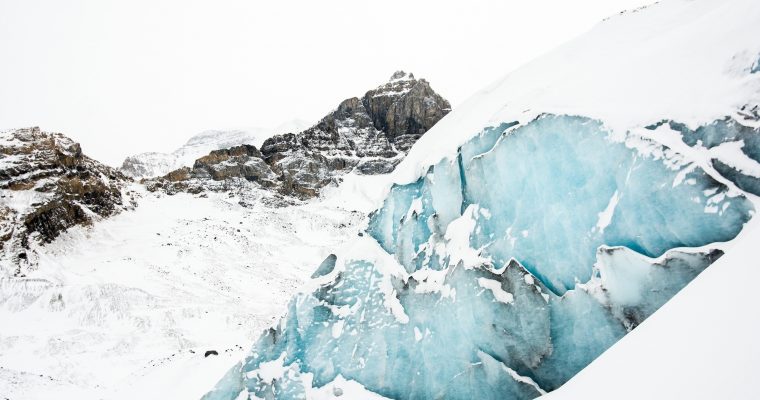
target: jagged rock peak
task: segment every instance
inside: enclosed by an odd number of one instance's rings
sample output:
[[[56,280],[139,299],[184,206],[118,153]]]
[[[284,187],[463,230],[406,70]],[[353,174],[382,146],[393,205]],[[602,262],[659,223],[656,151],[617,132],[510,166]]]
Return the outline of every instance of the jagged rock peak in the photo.
[[[415,80],[414,75],[411,73],[407,73],[402,70],[397,70],[399,71],[394,72],[390,79],[390,81],[401,80]]]
[[[275,135],[264,141],[257,156],[257,149],[237,150],[235,156],[220,153],[207,156],[208,162],[196,162],[192,169],[178,170],[160,180],[149,183],[149,189],[163,188],[170,193],[178,191],[227,190],[254,182],[260,186],[272,189],[280,194],[304,199],[317,196],[322,187],[338,181],[340,175],[354,171],[361,174],[381,174],[391,172],[421,136],[451,110],[449,102],[435,92],[424,79],[416,80],[411,73],[397,71],[387,83],[368,91],[361,97],[352,97],[341,102],[336,109],[324,117],[315,125],[301,132]]]

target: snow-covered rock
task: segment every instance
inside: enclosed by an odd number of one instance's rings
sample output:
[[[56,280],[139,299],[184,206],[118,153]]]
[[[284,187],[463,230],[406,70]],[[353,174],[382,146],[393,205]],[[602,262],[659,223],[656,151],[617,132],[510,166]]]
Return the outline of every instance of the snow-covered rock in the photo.
[[[113,215],[130,206],[127,193],[122,193],[128,181],[123,174],[84,155],[79,144],[59,133],[46,133],[34,128],[12,130],[0,133],[0,226],[0,276],[22,276],[35,266],[38,246],[52,241],[66,229],[79,225],[88,225],[100,219]]]
[[[354,97],[343,101],[336,109],[310,128],[301,132],[275,135],[265,140],[259,149],[246,145],[212,152],[196,161],[191,168],[180,169],[147,183],[152,190],[163,189],[170,193],[181,191],[198,192],[205,190],[228,190],[250,186],[269,188],[283,195],[304,199],[317,196],[323,187],[339,182],[340,176],[350,172],[365,174],[385,174],[391,172],[414,143],[439,120],[450,111],[450,103],[433,91],[425,79],[415,79],[413,75],[398,70],[388,82],[368,92],[361,98]]]
[[[275,134],[298,132],[310,126],[305,120],[293,119],[271,129],[263,128],[253,128],[230,130],[210,130],[204,131],[190,138],[184,145],[170,153],[147,152],[128,157],[124,161],[121,168],[122,173],[137,179],[150,178],[164,175],[179,168],[192,166],[196,159],[207,154],[212,151],[245,144],[260,146],[265,139]]]

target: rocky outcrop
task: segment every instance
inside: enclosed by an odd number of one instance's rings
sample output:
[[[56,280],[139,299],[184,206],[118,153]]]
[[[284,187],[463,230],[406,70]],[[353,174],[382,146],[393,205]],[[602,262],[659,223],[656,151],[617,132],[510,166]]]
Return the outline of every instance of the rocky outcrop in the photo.
[[[415,79],[413,75],[398,71],[391,77],[390,81],[366,93],[363,97],[346,99],[332,112],[323,118],[315,125],[301,132],[275,135],[264,141],[259,151],[254,146],[241,146],[213,152],[197,160],[192,168],[175,171],[163,177],[148,182],[148,188],[154,190],[163,189],[170,193],[179,191],[228,190],[250,182],[273,190],[282,195],[304,199],[317,196],[321,188],[338,180],[341,175],[352,171],[361,174],[382,174],[391,172],[421,136],[450,111],[450,103],[433,91],[425,79]]]
[[[84,155],[79,144],[59,133],[46,133],[35,127],[0,133],[0,263],[5,274],[22,275],[34,254],[33,243],[49,243],[61,233],[72,226],[90,224],[94,218],[111,216],[124,208],[123,189],[128,180],[123,174]]]
[[[397,148],[401,143],[402,151],[407,151],[416,140],[451,110],[448,102],[432,90],[428,83],[424,80],[416,81],[413,75],[399,71],[392,76],[390,82],[374,90],[368,92],[362,99],[362,104],[372,119],[373,124],[376,129],[385,133]]]
[[[173,170],[185,167],[192,167],[195,160],[211,151],[233,147],[245,144],[260,145],[265,138],[277,133],[297,131],[307,128],[310,124],[303,120],[293,119],[271,129],[265,128],[251,128],[231,130],[207,130],[193,136],[182,146],[170,153],[148,152],[127,157],[123,162],[120,171],[126,175],[136,179],[151,178],[165,175]]]
[[[266,163],[260,151],[254,145],[242,145],[226,149],[213,151],[207,155],[196,160],[192,168],[184,167],[171,172],[160,179],[144,181],[149,190],[166,189],[171,193],[180,192],[199,193],[205,190],[219,191],[228,190],[241,186],[242,182],[254,182],[263,187],[276,187],[278,177]]]
[[[251,143],[259,143],[263,140],[262,135],[266,135],[266,129],[252,128],[247,130],[212,130],[204,131],[190,138],[184,145],[170,153],[147,152],[127,157],[123,162],[120,171],[126,175],[138,179],[162,176],[174,170],[184,167],[191,167],[196,159],[215,150]]]

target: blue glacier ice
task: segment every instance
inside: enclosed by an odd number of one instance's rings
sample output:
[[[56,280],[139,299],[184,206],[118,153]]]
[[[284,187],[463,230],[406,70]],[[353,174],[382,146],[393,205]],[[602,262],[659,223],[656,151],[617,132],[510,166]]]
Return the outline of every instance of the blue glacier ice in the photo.
[[[501,130],[486,130],[487,134],[463,146],[458,162],[442,161],[420,181],[394,188],[381,210],[372,216],[369,231],[410,273],[431,259],[431,268],[440,269],[439,260],[445,256],[425,244],[434,233],[440,234],[452,219],[452,211],[474,203],[487,212],[476,215],[476,229],[469,244],[500,266],[514,257],[558,295],[590,279],[596,251],[600,245],[625,246],[648,256],[656,256],[671,248],[700,246],[733,238],[741,224],[747,220],[746,201],[742,198],[724,200],[717,215],[705,212],[706,206],[724,195],[725,188],[700,170],[688,171],[688,164],[678,155],[652,143],[640,143],[650,154],[646,155],[629,147],[625,142],[611,140],[599,122],[579,117],[544,116],[507,134]],[[434,190],[451,202],[461,199],[462,204],[445,204],[440,213],[432,194]],[[435,188],[442,179],[446,188]],[[482,142],[495,144],[484,148]]]
[[[647,128],[655,129],[666,122],[670,128],[680,133],[683,141],[690,146],[699,146],[709,149],[728,143],[737,142],[741,144],[741,152],[749,158],[750,162],[758,163],[760,167],[760,128],[743,124],[731,117],[726,117],[698,127],[693,130],[684,124],[674,121],[663,121]],[[725,178],[733,182],[738,188],[756,195],[760,195],[760,176],[750,175],[736,168],[717,158],[712,158],[711,163],[714,169]]]
[[[334,382],[338,376],[361,383],[368,390],[393,399],[531,399],[560,386],[652,313],[722,254],[709,244],[733,239],[755,212],[748,199],[732,191],[673,150],[631,134],[612,134],[599,121],[577,116],[545,115],[523,124],[509,122],[485,129],[460,148],[455,158],[438,161],[418,181],[393,187],[381,207],[370,216],[366,234],[329,258],[316,269],[314,292],[297,295],[289,305],[287,316],[257,339],[249,356],[230,371],[204,399],[264,398],[269,399],[306,399],[310,390]]]
[[[607,291],[608,303],[614,315],[625,323],[626,327],[633,328],[650,315],[677,293],[679,287],[671,285],[671,281],[689,282],[724,253],[720,250],[714,249],[709,251],[693,253],[675,250],[669,252],[661,260],[649,259],[625,247],[605,247],[599,249],[597,257],[597,268],[603,278],[601,284]]]

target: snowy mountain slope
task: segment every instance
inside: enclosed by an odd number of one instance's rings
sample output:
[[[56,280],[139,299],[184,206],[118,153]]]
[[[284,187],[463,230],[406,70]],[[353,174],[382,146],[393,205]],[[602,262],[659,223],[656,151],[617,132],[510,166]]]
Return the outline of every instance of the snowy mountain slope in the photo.
[[[261,145],[265,139],[275,134],[294,132],[299,132],[309,126],[308,122],[298,119],[294,119],[285,122],[274,128],[251,128],[236,130],[207,130],[191,137],[184,145],[170,153],[147,152],[128,157],[124,161],[121,168],[122,172],[134,178],[149,178],[164,175],[169,172],[182,167],[190,167],[196,159],[214,150],[222,149],[243,144]]]
[[[674,399],[681,398],[698,400],[719,399],[757,399],[759,392],[756,381],[756,373],[760,368],[760,346],[756,343],[760,333],[760,315],[756,312],[757,300],[755,288],[760,277],[757,244],[760,240],[760,229],[756,225],[747,231],[726,254],[636,329],[611,348],[561,388],[546,396],[546,400],[595,399]]]
[[[38,248],[39,267],[23,279],[0,280],[0,397],[18,400],[62,396],[69,398],[198,398],[236,360],[254,337],[283,312],[286,302],[312,271],[314,261],[326,258],[327,250],[355,235],[361,215],[348,210],[314,203],[281,208],[268,207],[259,201],[242,208],[237,199],[226,194],[155,196],[136,184],[131,188],[142,195],[135,210],[125,212],[86,228],[72,228],[48,245]],[[206,350],[217,350],[220,356],[203,357]]]
[[[203,399],[270,398],[308,398],[310,391],[341,379],[352,379],[371,391],[392,398],[456,398],[531,399],[556,389],[647,318],[725,252],[755,214],[758,202],[751,189],[760,163],[756,112],[760,93],[758,27],[760,4],[747,0],[723,2],[671,0],[606,20],[591,32],[528,65],[473,97],[429,131],[388,179],[351,180],[351,189],[368,189],[353,197],[374,205],[366,234],[334,250],[335,257],[321,265],[309,292],[300,293],[290,303],[287,316],[260,337],[244,360],[234,366]],[[741,175],[721,166],[723,161],[740,168]]]
[[[16,400],[62,395],[73,398],[198,398],[222,375],[228,365],[243,355],[244,346],[282,314],[289,299],[313,271],[313,261],[325,259],[328,251],[355,236],[364,217],[343,200],[305,202],[288,200],[257,185],[229,184],[224,189],[195,194],[147,192],[144,183],[131,183],[114,170],[133,203],[124,214],[97,219],[86,227],[71,227],[45,243],[31,243],[34,266],[24,275],[5,277],[0,284],[0,394]],[[414,79],[411,74],[396,74],[394,79],[367,94],[372,115],[393,126],[386,129],[398,146],[409,146],[448,109],[448,103],[430,89],[426,81]],[[374,129],[368,112],[363,105],[348,116],[334,112],[303,137],[324,152],[355,156],[354,151],[370,154],[378,143],[377,135],[386,133]],[[185,146],[170,154],[157,154],[145,165],[146,157],[138,157],[132,167],[169,168],[175,162],[189,162],[214,168],[231,160],[219,160],[226,150],[217,150],[199,160],[196,154],[245,142],[261,143],[247,131],[208,131],[191,138]],[[11,159],[4,159],[13,197],[24,182],[16,177],[19,173],[47,174],[48,160],[20,168]],[[340,392],[378,399],[355,382],[337,379],[334,385],[313,391],[313,396],[325,398]],[[328,138],[335,124],[340,125],[341,143],[362,143],[347,154]],[[79,148],[68,140],[62,151],[47,153],[69,155],[68,147]],[[392,149],[393,166],[406,153]],[[300,121],[276,129],[300,129]],[[308,169],[291,160],[289,169]],[[281,158],[291,149],[273,149]],[[215,350],[220,354],[204,357],[206,350]],[[15,219],[6,228],[18,230]],[[367,119],[356,123],[351,117]]]

